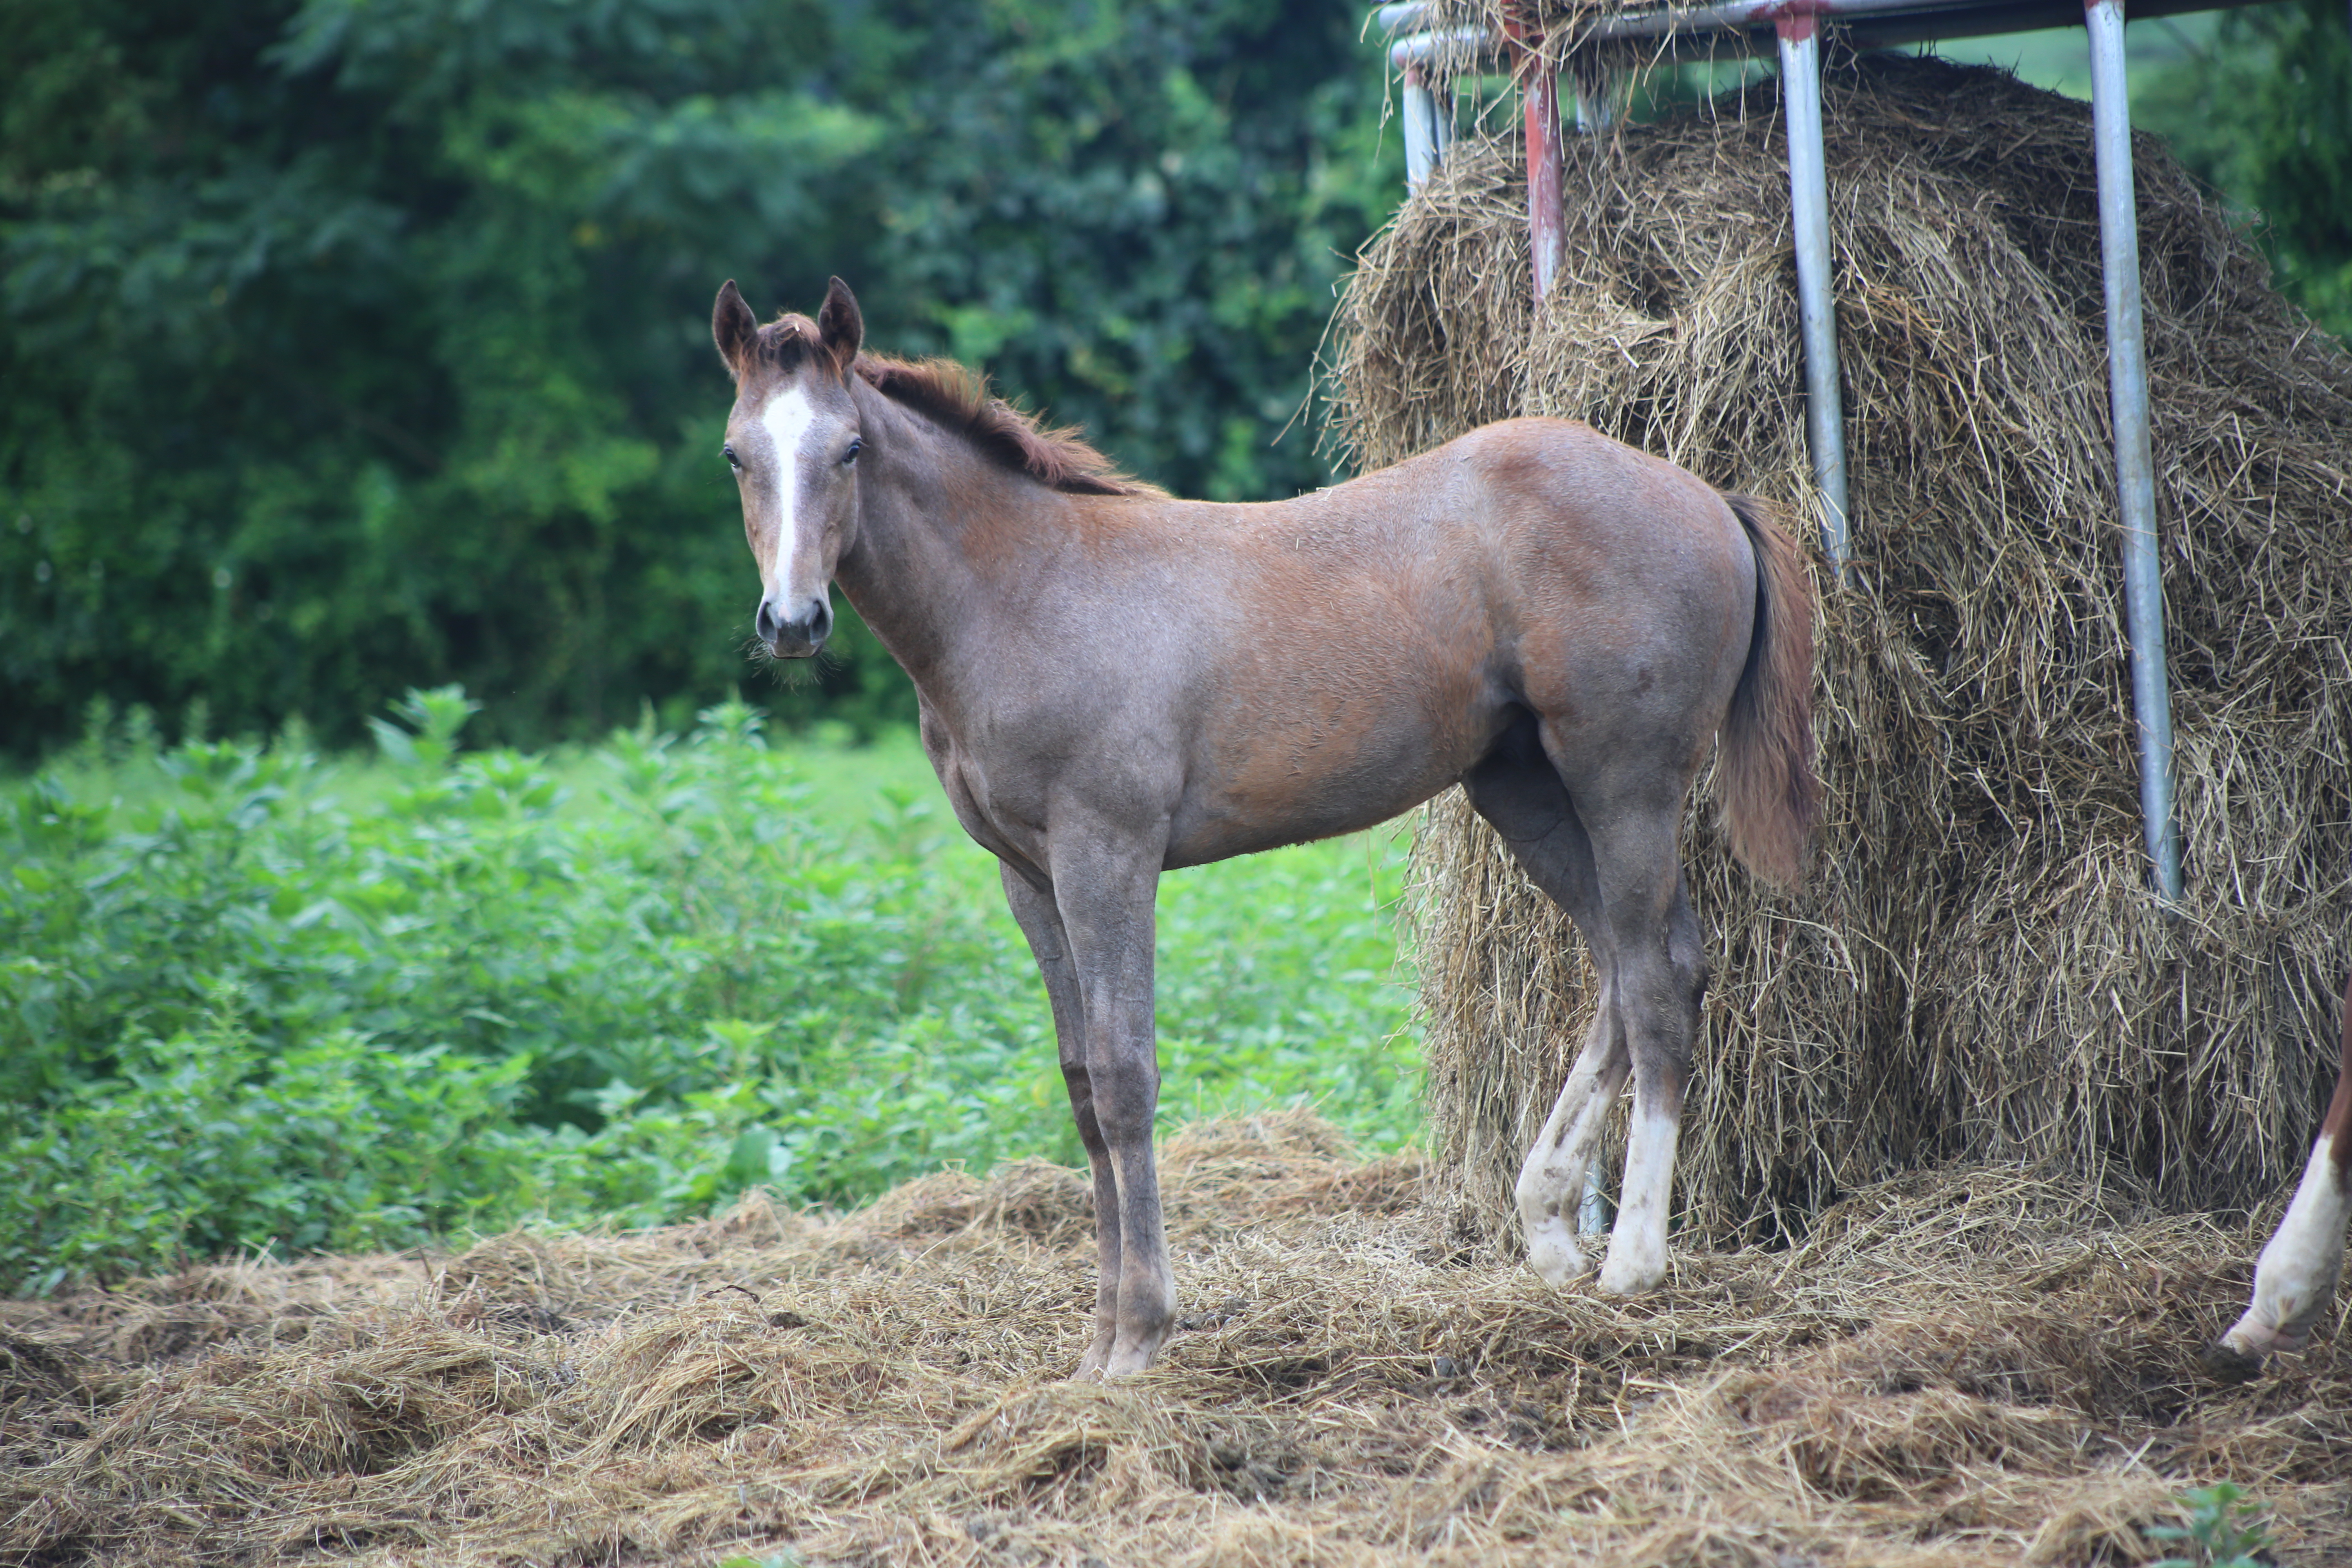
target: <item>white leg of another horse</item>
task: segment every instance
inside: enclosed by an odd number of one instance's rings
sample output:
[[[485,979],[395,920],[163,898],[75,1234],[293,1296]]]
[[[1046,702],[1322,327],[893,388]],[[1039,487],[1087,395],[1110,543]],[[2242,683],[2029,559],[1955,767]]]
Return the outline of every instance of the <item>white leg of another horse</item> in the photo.
[[[1578,1239],[1575,1214],[1609,1111],[1622,1089],[1630,1064],[1618,1031],[1612,1026],[1609,997],[1604,990],[1592,1028],[1542,1131],[1531,1149],[1517,1184],[1516,1195],[1529,1266],[1549,1284],[1560,1288],[1587,1272],[1591,1265]]]
[[[1648,1290],[1664,1279],[1668,1261],[1667,1229],[1683,1094],[1679,1079],[1663,1074],[1654,1082],[1646,1073],[1637,1083],[1619,1213],[1598,1284],[1604,1295],[1633,1295]]]
[[[2352,1220],[2352,1193],[2347,1192],[2346,1163],[2336,1159],[2336,1137],[2324,1133],[2318,1140],[2286,1215],[2259,1257],[2251,1307],[2215,1346],[2217,1371],[2250,1376],[2271,1352],[2302,1351],[2317,1318],[2331,1299],[2341,1271],[2348,1218]]]

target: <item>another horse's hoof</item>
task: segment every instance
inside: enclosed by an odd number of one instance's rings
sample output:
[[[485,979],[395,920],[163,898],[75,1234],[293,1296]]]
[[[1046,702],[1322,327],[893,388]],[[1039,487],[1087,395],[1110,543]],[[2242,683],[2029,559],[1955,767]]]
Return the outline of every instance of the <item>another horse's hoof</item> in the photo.
[[[2200,1363],[2208,1375],[2223,1384],[2235,1384],[2250,1381],[2262,1373],[2266,1359],[2263,1355],[2244,1350],[2221,1340],[2208,1344],[2201,1353]]]

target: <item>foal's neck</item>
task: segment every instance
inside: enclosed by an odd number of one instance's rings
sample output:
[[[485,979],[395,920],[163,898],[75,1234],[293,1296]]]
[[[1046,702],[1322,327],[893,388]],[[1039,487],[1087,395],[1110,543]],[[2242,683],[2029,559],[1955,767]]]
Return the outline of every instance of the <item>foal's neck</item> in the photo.
[[[1025,541],[1059,526],[1075,500],[988,457],[960,437],[852,377],[851,384],[868,438],[859,477],[859,511],[855,540],[838,562],[835,578],[861,616],[935,709],[954,707],[958,671],[985,657],[1005,577],[1022,572]]]

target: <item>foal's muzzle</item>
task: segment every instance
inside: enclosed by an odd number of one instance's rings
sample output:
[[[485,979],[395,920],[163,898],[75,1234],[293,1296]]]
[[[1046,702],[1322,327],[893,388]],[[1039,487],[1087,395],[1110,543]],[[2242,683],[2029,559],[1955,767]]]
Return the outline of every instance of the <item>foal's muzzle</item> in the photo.
[[[782,607],[773,596],[762,598],[754,618],[757,635],[773,657],[783,658],[811,658],[820,650],[833,628],[834,619],[828,600],[822,596],[805,600],[788,609]]]

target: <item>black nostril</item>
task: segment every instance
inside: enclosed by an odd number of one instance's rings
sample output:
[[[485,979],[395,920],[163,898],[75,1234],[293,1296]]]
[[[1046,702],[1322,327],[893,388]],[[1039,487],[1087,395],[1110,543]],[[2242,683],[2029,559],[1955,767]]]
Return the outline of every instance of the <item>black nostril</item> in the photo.
[[[797,619],[780,614],[777,601],[763,596],[757,608],[754,624],[759,638],[775,651],[789,646],[808,653],[823,643],[833,629],[834,616],[828,600],[822,597],[803,602],[804,616]]]

